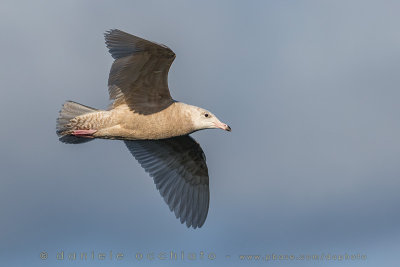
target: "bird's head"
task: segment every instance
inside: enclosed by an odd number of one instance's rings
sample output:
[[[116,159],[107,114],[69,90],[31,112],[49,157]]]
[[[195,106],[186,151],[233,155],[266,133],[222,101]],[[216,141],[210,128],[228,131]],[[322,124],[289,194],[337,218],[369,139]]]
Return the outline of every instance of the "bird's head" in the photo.
[[[192,122],[196,130],[209,129],[218,128],[227,131],[231,131],[231,128],[226,124],[221,122],[214,114],[207,110],[197,107],[192,106],[191,113],[190,111],[191,115]]]

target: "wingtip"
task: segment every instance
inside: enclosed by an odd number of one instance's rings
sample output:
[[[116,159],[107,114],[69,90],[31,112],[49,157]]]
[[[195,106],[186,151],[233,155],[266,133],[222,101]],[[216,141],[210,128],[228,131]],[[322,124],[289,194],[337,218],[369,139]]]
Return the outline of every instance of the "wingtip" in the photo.
[[[110,36],[114,33],[112,32],[114,32],[118,29],[110,29],[106,31],[105,31],[103,35],[104,35],[106,45],[108,45]]]
[[[127,33],[122,31],[118,29],[117,29],[113,28],[115,29],[110,29],[104,32],[105,43],[107,44],[107,48],[110,42],[110,39],[114,36],[118,34],[127,34]]]
[[[117,29],[113,28],[115,29],[110,29],[105,31],[104,34],[104,36],[108,36],[108,35],[112,34],[112,33],[117,31],[120,32],[120,31],[121,30]]]

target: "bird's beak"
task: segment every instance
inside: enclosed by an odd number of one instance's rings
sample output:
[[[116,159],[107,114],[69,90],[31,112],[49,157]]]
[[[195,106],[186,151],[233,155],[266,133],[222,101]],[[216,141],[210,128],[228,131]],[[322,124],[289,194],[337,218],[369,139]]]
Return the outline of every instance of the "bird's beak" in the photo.
[[[229,132],[231,131],[230,125],[229,127],[227,124],[221,122],[217,122],[215,123],[214,123],[216,127],[226,131],[230,131]]]

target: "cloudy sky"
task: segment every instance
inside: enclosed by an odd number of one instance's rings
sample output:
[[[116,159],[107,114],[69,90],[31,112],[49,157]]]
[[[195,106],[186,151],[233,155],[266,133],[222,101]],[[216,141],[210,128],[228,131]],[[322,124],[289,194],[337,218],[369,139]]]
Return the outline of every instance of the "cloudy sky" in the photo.
[[[400,45],[398,1],[90,1],[4,1],[0,3],[0,47],[1,113],[0,168],[0,263],[9,266],[106,266],[161,265],[180,266],[189,262],[194,266],[247,266],[246,262],[238,258],[242,254],[260,255],[265,258],[258,263],[265,265],[267,255],[294,255],[298,259],[277,261],[280,265],[305,266],[315,265],[338,266],[392,266],[398,263],[397,254],[400,248],[400,166],[400,104]],[[197,132],[193,135],[201,144],[207,156],[210,178],[211,203],[207,221],[201,229],[188,229],[177,221],[156,190],[152,180],[143,170],[120,141],[99,140],[81,145],[66,145],[59,142],[55,133],[55,121],[63,101],[72,100],[98,108],[106,108],[109,103],[106,84],[112,60],[104,44],[103,33],[113,27],[171,47],[177,56],[169,75],[169,86],[174,99],[209,109],[234,129],[231,133],[213,130]],[[301,260],[300,255],[329,255],[362,254],[367,260],[333,260],[313,261]],[[67,260],[67,255],[74,253],[107,253],[107,260]],[[185,254],[185,260],[160,260],[157,256],[171,253]],[[60,252],[66,253],[63,261],[55,259]],[[114,260],[117,253],[125,254],[121,261]],[[40,252],[47,252],[48,259],[40,259]],[[196,260],[187,259],[190,252],[197,255]],[[145,256],[140,261],[135,258],[138,252]],[[110,250],[115,257],[109,260]]]

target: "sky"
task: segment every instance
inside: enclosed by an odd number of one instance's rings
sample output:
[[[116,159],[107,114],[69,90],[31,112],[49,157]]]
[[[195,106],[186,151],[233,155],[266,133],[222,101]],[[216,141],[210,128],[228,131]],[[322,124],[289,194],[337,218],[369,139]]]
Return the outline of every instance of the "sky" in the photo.
[[[247,266],[249,261],[240,259],[240,255],[259,255],[264,258],[252,265],[305,266],[393,266],[398,264],[397,254],[400,248],[400,166],[400,104],[400,45],[398,1],[209,1],[18,1],[2,0],[0,4],[0,79],[1,83],[0,196],[0,264],[6,266],[183,266]],[[208,109],[233,128],[231,133],[214,130],[196,132],[192,135],[201,145],[207,157],[210,179],[210,209],[204,226],[199,229],[188,229],[177,220],[158,193],[153,182],[120,141],[99,140],[79,145],[67,145],[59,142],[55,132],[56,117],[64,101],[71,100],[104,110],[108,105],[107,79],[112,60],[104,44],[103,32],[116,28],[168,46],[177,54],[169,74],[169,88],[174,99]],[[273,255],[294,255],[292,260],[267,259]],[[306,255],[322,255],[323,260],[307,260]],[[364,256],[357,259],[337,259],[352,254]],[[87,253],[89,260],[79,260],[80,253]],[[167,258],[171,253],[179,255],[177,260]],[[76,260],[68,259],[74,252],[78,255]],[[123,253],[123,259],[116,259],[117,253]],[[105,260],[97,257],[106,252]]]

